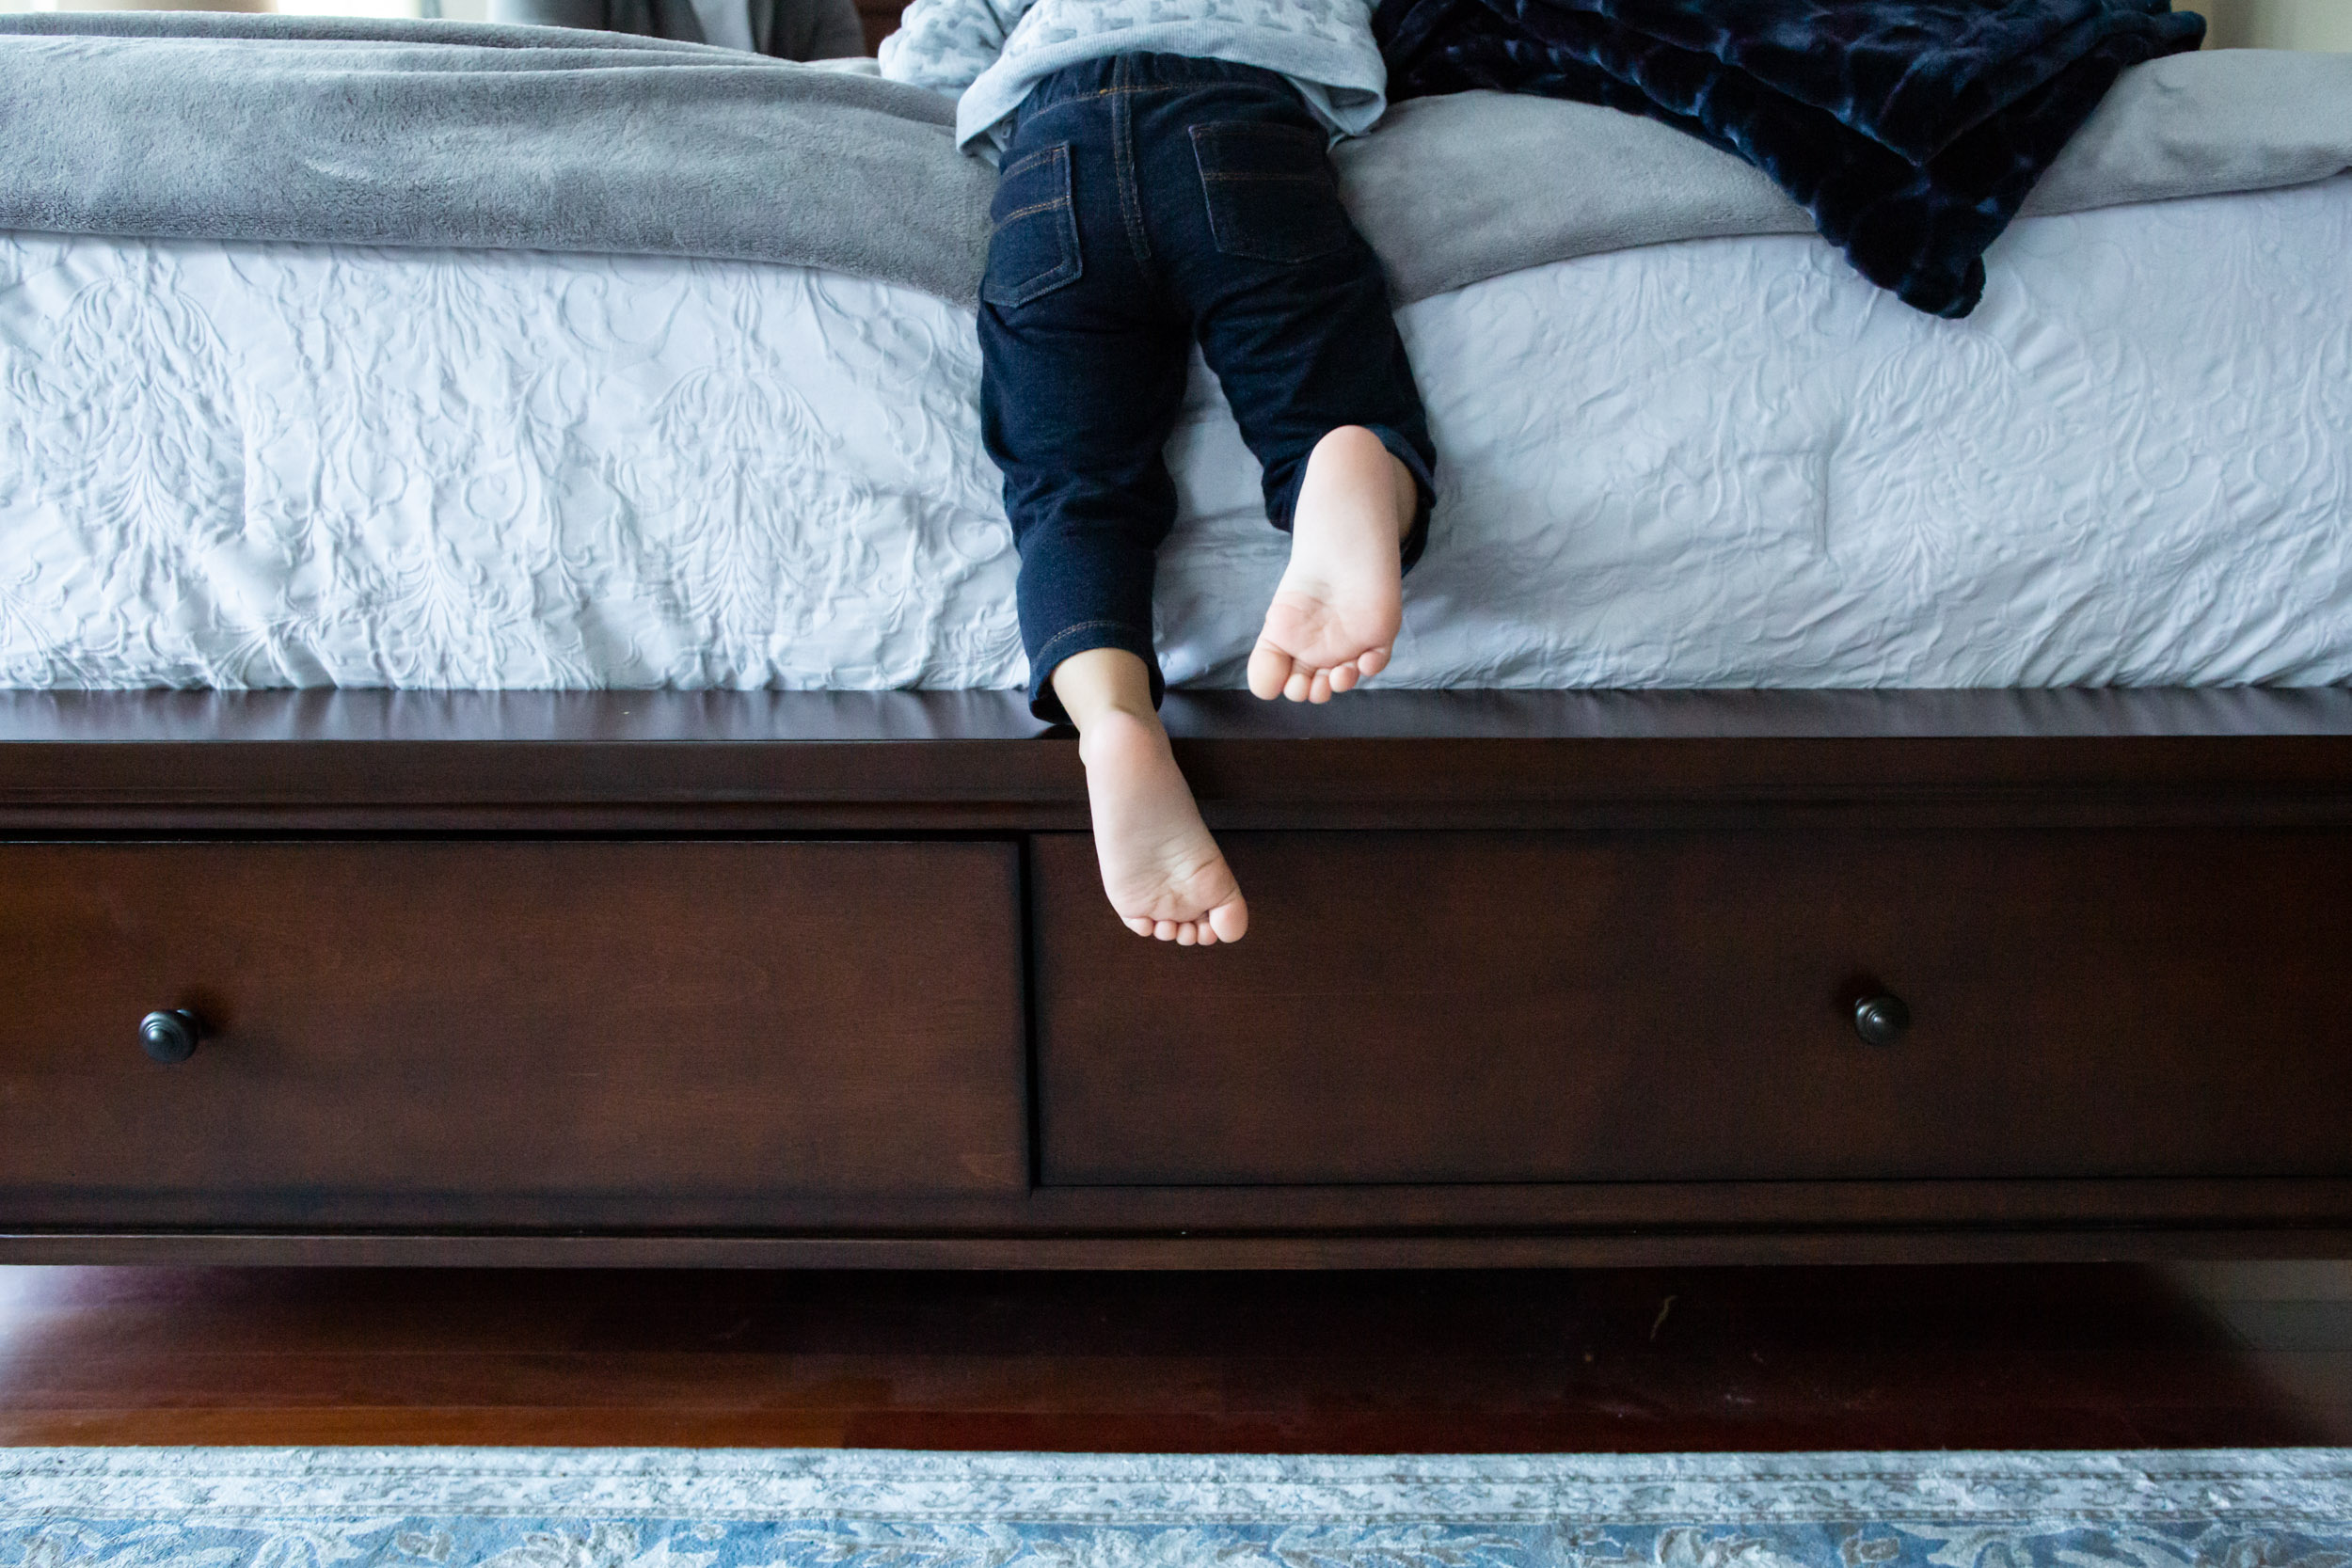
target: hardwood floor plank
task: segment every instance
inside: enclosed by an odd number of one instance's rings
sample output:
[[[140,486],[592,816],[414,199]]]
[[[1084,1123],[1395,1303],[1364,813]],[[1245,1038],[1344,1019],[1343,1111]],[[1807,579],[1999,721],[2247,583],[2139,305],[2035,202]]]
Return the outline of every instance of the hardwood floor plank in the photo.
[[[580,1405],[562,1409],[357,1406],[316,1409],[222,1407],[197,1409],[142,1408],[0,1414],[0,1444],[33,1446],[70,1445],[390,1446],[430,1444],[511,1446],[844,1447],[847,1420],[837,1412],[652,1411]]]

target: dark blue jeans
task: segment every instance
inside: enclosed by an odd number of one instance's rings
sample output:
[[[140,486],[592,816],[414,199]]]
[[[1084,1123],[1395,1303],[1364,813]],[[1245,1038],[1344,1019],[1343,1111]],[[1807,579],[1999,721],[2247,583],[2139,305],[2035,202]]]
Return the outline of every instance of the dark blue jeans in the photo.
[[[1038,717],[1066,719],[1048,681],[1061,659],[1099,646],[1128,649],[1148,664],[1155,704],[1164,689],[1152,638],[1154,553],[1175,521],[1178,498],[1162,455],[1179,412],[1196,337],[1263,471],[1268,518],[1287,531],[1308,455],[1323,435],[1344,424],[1369,427],[1416,477],[1421,503],[1403,558],[1409,568],[1425,540],[1435,454],[1377,260],[1341,207],[1323,126],[1282,77],[1255,68],[1176,55],[1129,55],[1081,63],[1041,81],[1019,109],[994,200],[979,317],[984,440],[999,468],[1021,561],[1017,602]]]

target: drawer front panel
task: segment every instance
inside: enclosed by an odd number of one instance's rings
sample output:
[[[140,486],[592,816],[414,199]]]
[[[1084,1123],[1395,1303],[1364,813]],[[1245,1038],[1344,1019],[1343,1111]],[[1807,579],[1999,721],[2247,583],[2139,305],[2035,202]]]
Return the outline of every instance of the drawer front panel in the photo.
[[[2344,889],[2352,886],[2352,841],[2327,832],[2162,831],[1986,833],[1220,834],[1252,910],[1245,941],[1202,951],[1135,939],[1109,914],[1084,834],[1040,840],[1034,852],[1041,1163],[1047,1183],[1533,1181],[2352,1174],[2352,1012]],[[1911,1023],[1892,1044],[1867,1044],[1854,1025],[1854,999],[1883,990],[1907,1003]]]
[[[771,1195],[1009,1193],[1026,1189],[1027,1170],[1016,851],[1002,843],[507,842],[21,845],[0,847],[0,977],[12,1011],[0,1050],[0,1219],[19,1224],[197,1213],[215,1223],[356,1223],[412,1212],[435,1194],[516,1198],[516,1215],[562,1218],[564,1197],[624,1194],[637,1222]],[[166,1067],[141,1053],[142,1014],[191,1008],[208,1029],[193,1057]]]

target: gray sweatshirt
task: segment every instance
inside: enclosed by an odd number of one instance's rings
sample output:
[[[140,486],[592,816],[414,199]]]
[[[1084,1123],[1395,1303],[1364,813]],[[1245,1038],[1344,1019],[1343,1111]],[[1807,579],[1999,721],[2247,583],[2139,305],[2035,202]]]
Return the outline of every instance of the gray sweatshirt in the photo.
[[[882,76],[958,96],[958,143],[1001,142],[1001,125],[1038,80],[1069,65],[1118,54],[1153,52],[1218,59],[1274,71],[1291,79],[1337,137],[1369,131],[1385,108],[1385,69],[1370,27],[1374,0],[914,0],[880,51]]]

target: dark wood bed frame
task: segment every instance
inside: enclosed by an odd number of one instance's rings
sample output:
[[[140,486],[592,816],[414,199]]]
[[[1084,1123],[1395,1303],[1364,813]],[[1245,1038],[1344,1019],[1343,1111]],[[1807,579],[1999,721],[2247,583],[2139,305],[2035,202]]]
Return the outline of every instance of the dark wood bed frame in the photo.
[[[1652,693],[1361,692],[1314,710],[1219,694],[1170,697],[1179,756],[1252,900],[1248,940],[1206,952],[1138,941],[1114,923],[1096,883],[1074,741],[1040,730],[1011,693],[16,693],[0,696],[0,950],[10,1018],[0,1063],[0,1260],[983,1266],[1342,1266],[2352,1255],[2352,689],[2313,690]]]

